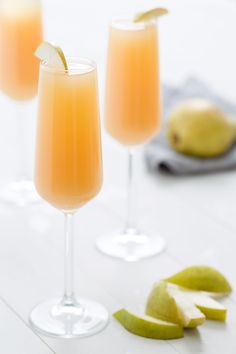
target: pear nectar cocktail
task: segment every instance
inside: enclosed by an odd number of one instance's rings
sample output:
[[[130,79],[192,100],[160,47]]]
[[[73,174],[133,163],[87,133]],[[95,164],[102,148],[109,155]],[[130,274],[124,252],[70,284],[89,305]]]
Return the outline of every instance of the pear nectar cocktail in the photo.
[[[54,298],[36,306],[31,313],[30,320],[33,326],[40,332],[48,335],[66,338],[88,336],[102,330],[107,323],[108,315],[104,307],[92,301],[75,297],[73,283],[73,238],[72,221],[74,213],[83,205],[96,196],[102,186],[102,164],[98,99],[97,94],[97,77],[95,64],[89,60],[77,58],[69,58],[67,62],[61,49],[44,42],[35,53],[43,60],[40,71],[38,120],[36,150],[35,184],[38,192],[44,199],[64,213],[65,219],[65,290],[63,299]]]
[[[133,18],[121,18],[113,21],[110,28],[108,50],[106,84],[105,103],[105,125],[108,132],[119,142],[127,147],[129,152],[128,206],[126,223],[123,230],[112,236],[105,236],[97,240],[97,247],[106,254],[124,259],[128,261],[136,261],[140,259],[154,255],[162,251],[164,247],[164,241],[159,237],[151,237],[139,231],[135,223],[134,216],[134,193],[132,180],[133,178],[133,152],[135,147],[144,143],[151,139],[159,131],[161,110],[160,95],[159,61],[158,54],[158,42],[156,17],[164,14],[168,11],[164,9],[154,9],[145,13],[139,14]]]
[[[110,29],[110,34],[108,52],[106,88],[105,109],[105,125],[108,132],[117,140],[122,144],[129,146],[133,146],[145,143],[149,139],[156,134],[160,124],[160,98],[159,75],[157,51],[157,33],[155,21],[137,24],[127,19],[114,21]]]
[[[39,64],[37,58],[34,57],[34,51],[42,40],[41,9],[39,0],[1,0],[0,11],[0,84],[1,90],[14,100],[28,100],[34,97],[37,92],[38,74]]]
[[[102,182],[102,170],[98,108],[96,96],[96,71],[91,69],[90,65],[80,60],[80,64],[71,60],[68,74],[57,72],[53,72],[42,66],[41,70],[39,100],[39,115],[36,157],[35,183],[37,190],[42,197],[57,208],[63,210],[75,210],[80,207],[95,196],[99,192]]]
[[[36,96],[38,83],[38,75],[39,65],[38,61],[34,56],[34,51],[42,40],[42,28],[41,7],[40,0],[0,0],[0,88],[9,98],[13,100],[16,107],[17,115],[17,137],[16,156],[17,175],[11,183],[4,187],[4,191],[0,195],[0,199],[15,204],[21,205],[36,201],[38,197],[33,191],[33,184],[30,175],[27,158],[29,154],[30,145],[31,141],[28,132],[29,118],[26,113],[29,101]]]

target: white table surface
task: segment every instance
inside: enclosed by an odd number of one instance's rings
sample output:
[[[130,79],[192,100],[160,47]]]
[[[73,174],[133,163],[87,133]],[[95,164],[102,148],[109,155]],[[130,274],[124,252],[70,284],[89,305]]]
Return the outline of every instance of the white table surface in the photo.
[[[76,240],[75,244],[76,264],[76,290],[78,294],[92,298],[104,304],[111,313],[123,306],[135,305],[140,307],[154,282],[175,272],[185,266],[195,264],[208,264],[218,268],[230,279],[232,286],[236,286],[235,254],[236,250],[236,171],[205,176],[178,178],[163,175],[151,176],[146,172],[141,150],[137,152],[136,168],[137,192],[139,199],[137,212],[140,226],[164,237],[168,244],[167,251],[159,256],[136,263],[126,263],[101,255],[93,246],[98,236],[119,228],[122,224],[125,199],[126,167],[126,151],[103,133],[104,166],[104,187],[97,198],[79,211],[76,217]],[[167,341],[149,340],[130,334],[111,318],[109,325],[102,333],[89,338],[77,340],[56,340],[44,337],[42,342],[27,326],[29,310],[39,301],[62,292],[63,278],[63,219],[61,214],[46,204],[29,208],[10,208],[0,204],[0,295],[11,307],[0,301],[0,352],[7,354],[48,354],[52,352],[59,354],[111,354],[173,354],[177,353],[234,354],[236,350],[236,298],[234,293],[224,301],[228,309],[228,318],[226,324],[209,321],[198,329],[185,332],[185,339]],[[236,53],[230,40],[235,32],[236,4],[232,1],[214,1],[214,6],[210,6],[213,2],[187,0],[178,2],[178,6],[171,2],[172,14],[162,22],[160,31],[161,37],[161,56],[163,80],[174,83],[181,81],[190,74],[200,75],[216,89],[236,101],[236,73],[234,69]],[[88,0],[81,2],[73,0],[44,0],[46,38],[58,43],[69,53],[92,57],[99,63],[100,85],[102,93],[107,27],[108,19],[117,14],[146,8],[147,2],[143,0],[128,1]],[[2,127],[0,137],[1,184],[5,182],[14,171],[14,138],[12,131],[15,123],[12,117],[13,111],[8,101],[2,95],[0,99]],[[29,127],[29,133],[34,136],[32,132],[35,119],[35,105],[31,109],[32,123]],[[149,0],[150,7],[157,2]]]

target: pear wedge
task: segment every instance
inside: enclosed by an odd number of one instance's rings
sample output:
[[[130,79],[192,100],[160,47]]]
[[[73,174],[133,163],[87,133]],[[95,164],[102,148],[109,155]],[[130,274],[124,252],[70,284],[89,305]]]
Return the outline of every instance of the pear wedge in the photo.
[[[146,305],[146,314],[152,317],[157,318],[175,323],[186,328],[193,328],[198,326],[204,323],[205,319],[205,315],[195,306],[193,302],[190,298],[186,296],[182,296],[181,292],[177,289],[173,287],[169,287],[167,283],[162,281],[156,284],[155,284],[148,298]]]
[[[228,295],[232,291],[232,287],[226,278],[219,271],[214,268],[207,266],[193,266],[184,269],[181,271],[166,279],[165,281],[181,286],[188,289],[194,290],[198,290],[207,292],[212,293],[219,293],[222,297],[222,294]]]
[[[182,298],[182,301],[191,301],[206,317],[206,318],[210,320],[225,321],[227,316],[227,310],[225,306],[224,306],[214,299],[209,296],[211,295],[200,291],[192,291],[178,286],[173,284],[168,283],[167,285],[170,292],[174,297],[178,296]]]
[[[44,63],[45,63],[50,67],[60,70],[64,70],[67,71],[68,67],[66,59],[64,54],[61,48],[52,44],[48,42],[42,42],[37,48],[34,54],[37,57]]]
[[[227,309],[221,304],[217,302],[210,298],[195,298],[194,304],[195,302],[195,304],[201,312],[205,315],[207,319],[211,320],[222,321],[226,321],[227,315]]]
[[[125,309],[122,309],[113,314],[113,317],[117,319],[123,327],[124,327],[130,332],[139,336],[155,339],[161,339],[165,340],[170,339],[177,339],[183,337],[183,331],[182,327],[176,324],[160,320],[161,319],[155,319],[148,316],[142,315],[140,316],[136,314]]]
[[[201,312],[205,315],[207,319],[212,320],[222,321],[226,321],[227,314],[227,310],[226,307],[221,304],[217,301],[202,293],[194,292],[189,292],[188,296],[194,303]]]
[[[164,8],[154,8],[145,12],[141,12],[135,15],[134,20],[134,22],[143,22],[148,21],[150,20],[159,18],[159,17],[164,15],[168,13],[168,10]]]

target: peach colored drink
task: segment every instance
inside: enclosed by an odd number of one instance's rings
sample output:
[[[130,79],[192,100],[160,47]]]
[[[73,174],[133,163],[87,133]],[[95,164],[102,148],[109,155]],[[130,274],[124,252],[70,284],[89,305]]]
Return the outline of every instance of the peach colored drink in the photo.
[[[95,196],[100,189],[102,182],[102,168],[100,134],[99,112],[97,94],[97,87],[96,68],[89,62],[80,60],[80,64],[72,60],[69,64],[69,73],[54,71],[45,66],[41,66],[40,74],[39,95],[39,109],[37,137],[35,181],[36,187],[40,195],[51,204],[60,209],[67,210],[74,210],[80,207]]]
[[[0,7],[0,89],[4,91],[7,95],[16,100],[28,100],[35,96],[37,92],[38,74],[39,65],[37,58],[34,57],[34,52],[38,45],[42,40],[42,28],[40,2],[39,0],[2,0]]]
[[[133,164],[135,147],[140,144],[144,143],[157,133],[160,122],[160,85],[158,59],[157,30],[155,21],[134,23],[131,19],[121,19],[113,21],[110,31],[108,51],[107,74],[105,106],[105,124],[108,131],[112,136],[122,144],[127,146],[128,158],[127,211],[124,226],[121,230],[101,237],[97,241],[97,246],[100,251],[107,255],[132,262],[158,254],[164,249],[165,245],[164,241],[156,235],[154,237],[139,229],[135,217],[136,195],[133,182],[134,177]]]
[[[134,145],[141,144],[145,142],[155,135],[159,127],[160,117],[160,86],[158,60],[158,54],[157,31],[155,22],[139,23],[134,23],[130,20],[115,20],[110,29],[108,52],[105,110],[105,122],[106,128],[111,135],[121,143],[127,145]]]

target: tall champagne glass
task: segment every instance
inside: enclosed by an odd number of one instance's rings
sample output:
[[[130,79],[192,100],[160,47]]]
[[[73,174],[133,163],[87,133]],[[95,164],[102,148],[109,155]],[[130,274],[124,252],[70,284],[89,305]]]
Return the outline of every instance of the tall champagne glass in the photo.
[[[0,193],[0,200],[11,203],[20,205],[24,205],[38,200],[30,175],[29,166],[29,149],[34,149],[30,144],[31,138],[28,127],[33,117],[29,117],[29,102],[36,96],[38,81],[38,72],[39,66],[38,61],[34,56],[34,51],[42,40],[42,26],[41,5],[40,0],[0,0],[0,90],[10,98],[15,106],[16,116],[16,164],[17,168],[16,175],[3,189]]]
[[[65,220],[65,288],[63,297],[49,299],[35,307],[31,313],[30,320],[33,326],[40,332],[47,335],[66,338],[88,336],[102,330],[107,323],[108,315],[104,307],[97,303],[86,299],[77,298],[74,293],[73,266],[73,217],[76,211],[96,196],[102,185],[102,164],[100,134],[99,111],[97,93],[96,65],[91,61],[79,58],[68,58],[68,71],[53,70],[46,65],[41,64],[39,87],[39,105],[36,150],[36,158],[35,181],[36,188],[40,196],[63,213]]]
[[[158,56],[158,47],[157,28],[156,21],[152,20],[145,22],[136,23],[130,18],[120,18],[114,20],[110,27],[108,50],[106,83],[105,112],[105,125],[108,132],[111,136],[127,148],[128,156],[128,182],[127,215],[123,228],[112,235],[107,235],[102,237],[97,240],[97,247],[103,252],[108,255],[121,258],[128,261],[136,261],[143,258],[155,255],[163,250],[165,244],[162,238],[155,235],[151,236],[139,229],[135,217],[135,209],[133,181],[133,157],[137,146],[144,144],[154,136],[159,130],[161,105],[160,100],[160,86]]]

